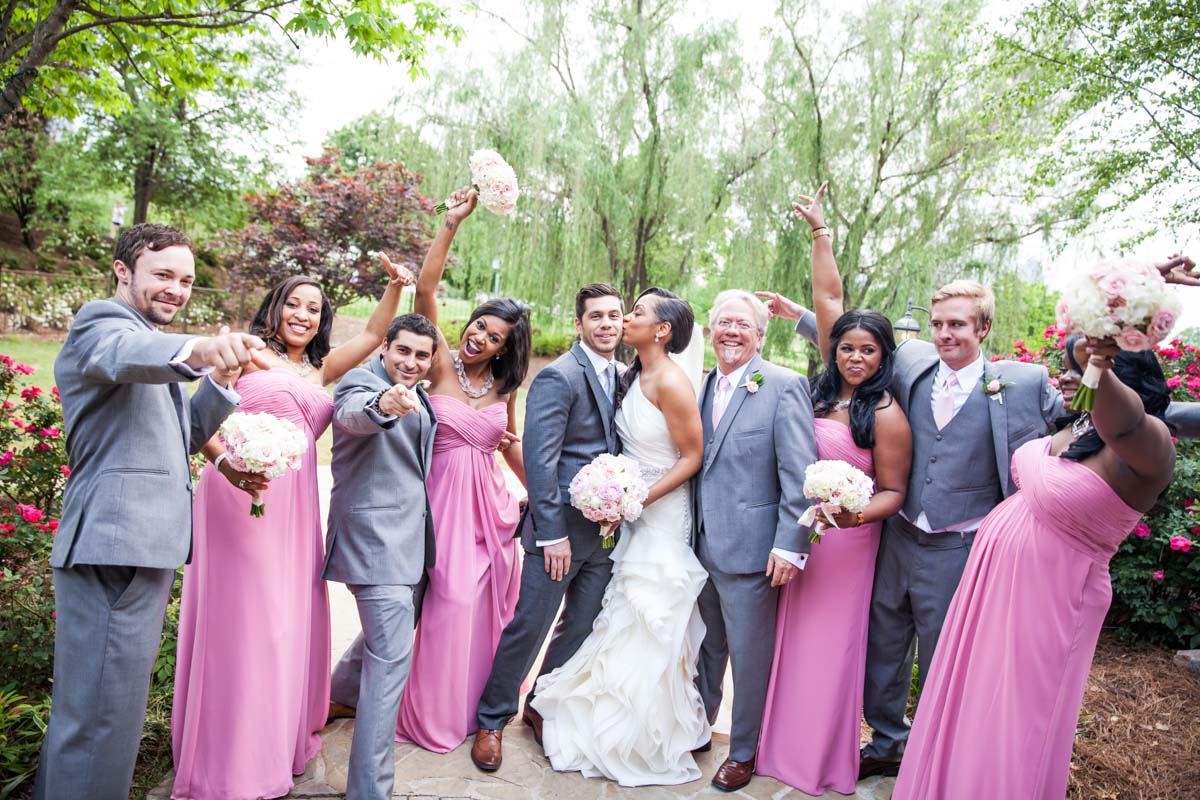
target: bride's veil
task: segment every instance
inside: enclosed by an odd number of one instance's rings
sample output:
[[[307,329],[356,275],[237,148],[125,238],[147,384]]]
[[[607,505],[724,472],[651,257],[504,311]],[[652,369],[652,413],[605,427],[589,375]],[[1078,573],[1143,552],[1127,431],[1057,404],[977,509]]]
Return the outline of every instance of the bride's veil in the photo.
[[[692,336],[687,348],[683,352],[670,354],[671,358],[683,369],[692,383],[694,391],[698,398],[703,374],[705,343],[703,328],[699,323],[694,323]]]

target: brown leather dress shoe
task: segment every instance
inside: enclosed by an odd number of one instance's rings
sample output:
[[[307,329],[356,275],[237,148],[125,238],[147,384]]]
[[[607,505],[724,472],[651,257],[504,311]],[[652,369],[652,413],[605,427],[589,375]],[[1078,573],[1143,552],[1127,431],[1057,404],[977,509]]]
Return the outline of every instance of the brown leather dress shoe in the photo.
[[[335,702],[330,702],[326,724],[327,725],[340,718],[356,718],[356,708]]]
[[[868,756],[860,756],[858,780],[862,780],[868,777],[878,775],[896,777],[900,767],[900,761],[883,760]]]
[[[522,717],[522,722],[532,729],[535,741],[540,747],[543,743],[542,735],[543,723],[543,719],[542,715],[526,704]]]
[[[738,762],[727,758],[721,765],[712,779],[712,785],[720,790],[728,792],[736,791],[748,785],[753,776],[755,763],[753,759],[747,762]]]
[[[500,766],[502,761],[502,730],[482,729],[477,730],[471,750],[471,758],[474,764],[481,770],[488,772],[496,771]]]

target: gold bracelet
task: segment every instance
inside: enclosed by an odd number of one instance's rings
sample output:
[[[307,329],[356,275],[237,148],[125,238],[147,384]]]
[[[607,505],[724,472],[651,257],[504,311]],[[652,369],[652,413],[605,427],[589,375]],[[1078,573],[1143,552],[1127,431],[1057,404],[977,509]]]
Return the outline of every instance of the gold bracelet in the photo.
[[[824,226],[812,230],[812,238],[814,241],[818,238],[823,237],[831,237],[831,233],[828,227]]]

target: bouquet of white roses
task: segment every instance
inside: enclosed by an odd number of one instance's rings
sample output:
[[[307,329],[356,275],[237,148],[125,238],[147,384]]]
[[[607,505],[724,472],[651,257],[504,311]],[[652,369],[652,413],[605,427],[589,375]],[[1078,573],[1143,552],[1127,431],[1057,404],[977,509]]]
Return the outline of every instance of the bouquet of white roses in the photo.
[[[623,455],[601,454],[589,464],[584,466],[571,481],[569,492],[572,506],[580,510],[588,520],[600,523],[613,523],[636,520],[641,514],[648,489],[637,462]],[[602,539],[602,547],[613,547],[614,537],[609,534]]]
[[[221,424],[218,435],[226,451],[228,461],[236,470],[260,474],[269,480],[281,477],[289,470],[298,470],[301,466],[301,456],[309,449],[306,437],[291,421],[266,413],[234,412]],[[254,499],[251,508],[251,516],[262,517],[266,511],[261,499]]]
[[[1098,339],[1112,337],[1121,349],[1129,351],[1149,350],[1167,337],[1174,326],[1180,311],[1180,305],[1160,273],[1153,265],[1128,261],[1100,262],[1090,270],[1076,275],[1064,290],[1056,309],[1057,325],[1062,330]],[[1101,373],[1100,369],[1089,364],[1071,406],[1078,410],[1090,411],[1094,406],[1094,395]]]
[[[863,512],[874,493],[874,483],[865,473],[848,463],[840,460],[818,460],[806,468],[803,490],[805,497],[816,501],[798,520],[800,525],[808,527],[816,522],[818,513],[822,514],[834,527],[838,527],[832,519],[833,515],[843,510],[855,513]],[[810,538],[811,542],[817,542],[823,534],[823,529],[814,528]]]
[[[469,160],[473,186],[479,194],[479,202],[490,211],[499,215],[508,215],[514,210],[519,194],[517,178],[513,169],[496,151],[480,149],[474,152]],[[444,213],[448,208],[448,204],[443,202],[434,207],[435,213]]]

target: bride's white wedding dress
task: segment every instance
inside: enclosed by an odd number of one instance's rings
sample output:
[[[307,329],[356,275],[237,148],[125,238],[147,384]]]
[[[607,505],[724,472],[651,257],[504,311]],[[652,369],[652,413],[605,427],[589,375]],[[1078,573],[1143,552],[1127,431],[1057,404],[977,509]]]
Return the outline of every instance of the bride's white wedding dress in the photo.
[[[543,717],[543,744],[554,770],[582,772],[586,777],[605,777],[626,786],[680,784],[701,777],[691,751],[708,742],[712,734],[695,684],[697,653],[706,630],[695,602],[708,576],[688,544],[691,515],[690,490],[687,483],[647,506],[638,521],[624,524],[620,540],[611,556],[614,566],[600,613],[588,638],[570,660],[537,682],[533,706]],[[617,413],[616,423],[624,454],[638,462],[648,485],[665,473],[678,458],[663,415],[641,392],[640,380],[634,380]]]

